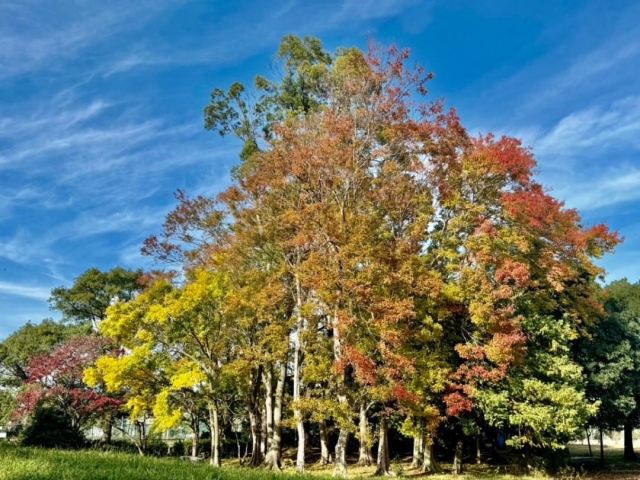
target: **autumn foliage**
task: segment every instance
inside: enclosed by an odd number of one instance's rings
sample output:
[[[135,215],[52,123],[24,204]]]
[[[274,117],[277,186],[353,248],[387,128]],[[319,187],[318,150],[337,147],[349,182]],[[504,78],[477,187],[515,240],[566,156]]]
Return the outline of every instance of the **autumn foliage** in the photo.
[[[49,403],[62,412],[70,419],[72,428],[79,433],[91,421],[111,410],[116,410],[122,405],[120,401],[88,387],[83,380],[84,370],[93,364],[107,350],[108,342],[103,338],[94,336],[72,338],[56,348],[50,354],[33,357],[30,361],[27,370],[26,389],[16,398],[18,406],[16,414],[20,416],[30,414],[45,403]]]
[[[535,155],[516,138],[468,135],[455,110],[427,97],[431,74],[411,63],[408,51],[371,42],[366,53],[352,47],[329,55],[317,39],[288,36],[279,50],[284,76],[280,83],[257,77],[255,96],[239,83],[214,92],[205,112],[205,128],[236,137],[243,143],[233,185],[221,193],[191,198],[178,191],[178,206],[168,216],[162,233],[147,240],[142,251],[165,269],[148,276],[145,292],[110,307],[99,331],[124,349],[121,356],[103,356],[86,374],[91,383],[125,397],[131,417],[155,414],[160,430],[186,421],[196,434],[200,418],[206,419],[212,434],[212,463],[217,465],[221,423],[248,419],[252,447],[250,464],[281,468],[282,427],[296,428],[298,471],[304,471],[308,422],[319,423],[322,453],[328,448],[328,425],[336,431],[336,474],[345,475],[347,439],[357,428],[361,463],[371,462],[372,427],[377,429],[379,475],[390,473],[388,431],[394,424],[415,440],[414,462],[425,471],[438,471],[433,452],[437,431],[445,425],[461,437],[508,430],[513,447],[557,447],[576,434],[598,407],[584,395],[580,367],[571,360],[570,343],[603,311],[593,292],[603,271],[592,262],[614,249],[620,239],[603,225],[584,227],[577,211],[567,208],[535,180]],[[36,358],[29,367],[29,381],[37,387],[22,394],[24,410],[38,398],[65,398],[80,420],[111,401],[83,385],[81,370],[95,361],[96,337],[84,346],[72,342],[50,357]],[[561,425],[553,423],[553,411],[565,416]]]

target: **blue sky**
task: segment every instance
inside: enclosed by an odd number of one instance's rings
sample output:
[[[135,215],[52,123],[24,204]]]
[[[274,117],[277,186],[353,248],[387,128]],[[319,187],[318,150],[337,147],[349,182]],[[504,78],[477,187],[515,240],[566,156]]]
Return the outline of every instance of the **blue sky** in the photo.
[[[436,74],[430,91],[456,107],[470,132],[492,132],[520,137],[536,151],[541,181],[570,206],[581,210],[585,224],[605,222],[627,238],[616,254],[602,261],[611,279],[626,277],[635,282],[640,279],[640,117],[640,4],[632,1],[414,1],[410,0],[280,1],[186,1],[0,0],[0,339],[27,321],[57,316],[47,308],[50,288],[70,283],[86,269],[149,266],[138,253],[143,239],[159,231],[165,215],[175,204],[173,193],[178,187],[192,194],[213,194],[229,184],[228,170],[236,162],[238,145],[203,129],[202,111],[214,86],[226,87],[235,80],[250,82],[256,73],[267,73],[280,38],[287,33],[319,36],[330,51],[339,46],[365,46],[368,32],[382,42],[411,48],[414,58]]]

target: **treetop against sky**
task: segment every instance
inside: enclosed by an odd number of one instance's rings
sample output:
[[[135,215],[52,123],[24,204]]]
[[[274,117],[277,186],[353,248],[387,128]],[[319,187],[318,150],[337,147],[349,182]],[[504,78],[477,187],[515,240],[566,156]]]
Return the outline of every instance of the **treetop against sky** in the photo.
[[[119,265],[132,269],[150,265],[139,253],[144,238],[160,231],[165,215],[176,206],[173,191],[212,195],[231,184],[229,171],[238,161],[239,143],[232,138],[223,138],[203,128],[202,111],[214,86],[225,88],[238,79],[249,84],[255,74],[272,75],[269,68],[281,37],[289,33],[318,36],[330,52],[339,46],[365,47],[368,33],[384,44],[394,43],[412,50],[412,58],[436,74],[429,86],[431,97],[444,97],[448,106],[454,106],[471,134],[491,131],[518,137],[535,150],[540,182],[553,189],[554,196],[579,210],[586,226],[604,222],[627,238],[615,256],[606,256],[602,263],[612,279],[627,277],[634,282],[639,279],[640,227],[635,213],[640,203],[640,82],[635,74],[640,66],[640,7],[633,1],[600,1],[540,2],[529,5],[500,1],[490,2],[398,1],[342,1],[329,6],[312,1],[219,3],[221,2],[143,1],[75,4],[67,1],[30,3],[3,2],[0,6],[0,306],[0,339],[27,321],[55,315],[46,304],[52,287],[66,285],[90,267],[107,270]]]

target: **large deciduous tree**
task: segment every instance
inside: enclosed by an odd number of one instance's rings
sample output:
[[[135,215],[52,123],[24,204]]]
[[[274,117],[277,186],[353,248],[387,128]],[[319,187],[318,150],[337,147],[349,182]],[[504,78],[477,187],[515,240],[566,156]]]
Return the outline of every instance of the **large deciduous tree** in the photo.
[[[252,103],[245,87],[236,83],[226,92],[216,89],[205,112],[205,128],[234,135],[242,141],[241,164],[234,170],[235,184],[217,197],[189,198],[179,191],[177,208],[167,217],[162,237],[149,237],[144,252],[177,267],[188,281],[196,271],[211,272],[228,282],[227,315],[233,311],[236,359],[219,357],[242,369],[254,443],[254,466],[258,457],[258,417],[264,400],[271,465],[278,465],[277,409],[289,366],[292,384],[291,409],[298,440],[297,471],[305,470],[305,420],[333,421],[339,430],[335,474],[346,475],[346,445],[357,414],[361,440],[366,443],[368,416],[377,415],[380,439],[377,474],[389,475],[387,429],[397,415],[409,417],[403,429],[415,437],[417,457],[425,471],[437,470],[432,449],[437,428],[444,418],[461,425],[485,425],[521,432],[511,438],[512,445],[557,446],[574,434],[595,408],[583,394],[582,371],[571,360],[570,344],[594,316],[603,314],[595,298],[594,280],[603,273],[592,261],[613,249],[619,240],[602,225],[584,228],[578,214],[553,198],[534,178],[535,158],[517,139],[489,135],[470,138],[453,110],[446,110],[442,102],[424,100],[431,75],[409,64],[409,52],[371,44],[366,53],[354,48],[327,54],[317,40],[286,37],[279,52],[284,73],[281,83],[256,78],[257,100]],[[188,326],[195,318],[191,309],[188,316],[169,315]],[[553,422],[553,412],[563,412],[564,422]],[[156,335],[153,345],[172,344]],[[169,316],[164,299],[157,311]]]
[[[53,289],[49,301],[52,309],[60,311],[66,321],[78,324],[90,324],[96,331],[99,324],[105,317],[107,308],[116,300],[127,301],[134,297],[137,292],[141,291],[142,287],[140,281],[142,270],[128,270],[118,267],[104,273],[97,268],[91,268],[75,279],[74,284],[70,287],[59,286]]]
[[[587,393],[588,397],[601,403],[598,413],[591,422],[601,430],[624,429],[624,458],[631,460],[635,458],[633,446],[633,429],[638,426],[640,415],[640,283],[632,284],[625,279],[613,282],[604,289],[603,296],[606,314],[598,321],[586,326],[587,334],[577,342],[576,351],[578,360],[585,370],[587,381]]]

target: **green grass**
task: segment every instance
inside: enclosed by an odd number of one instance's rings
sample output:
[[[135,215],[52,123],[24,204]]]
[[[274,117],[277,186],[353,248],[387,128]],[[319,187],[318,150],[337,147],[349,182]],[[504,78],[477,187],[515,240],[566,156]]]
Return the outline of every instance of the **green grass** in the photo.
[[[249,478],[253,480],[269,480],[277,478],[283,480],[300,479],[300,476],[273,473],[263,470],[254,470],[234,468],[215,469],[206,464],[193,464],[187,461],[176,459],[145,458],[130,454],[95,452],[97,451],[68,451],[25,448],[5,444],[0,446],[0,480],[158,480],[162,479],[179,480],[245,480]]]
[[[332,468],[309,465],[310,474],[302,476],[289,471],[284,473],[276,473],[265,470],[234,466],[230,460],[223,469],[215,469],[207,464],[195,464],[175,458],[160,459],[129,454],[92,451],[68,451],[25,448],[6,443],[0,443],[0,480],[190,480],[301,480],[302,478],[319,480],[331,478]],[[468,471],[463,476],[442,475],[422,476],[416,471],[409,469],[408,464],[395,464],[394,469],[397,473],[402,465],[402,475],[409,477],[417,476],[431,480],[460,480],[497,479],[501,480],[530,479],[547,479],[554,478],[542,475],[524,476],[499,474],[495,468],[484,465],[467,465]],[[583,473],[578,478],[621,479],[640,479],[640,464],[621,461],[621,449],[606,449],[607,466]],[[351,478],[370,477],[374,470],[370,468],[350,468]],[[585,447],[571,447],[572,456],[581,457],[587,454]],[[565,476],[556,478],[572,478]],[[450,466],[442,465],[444,469]]]

